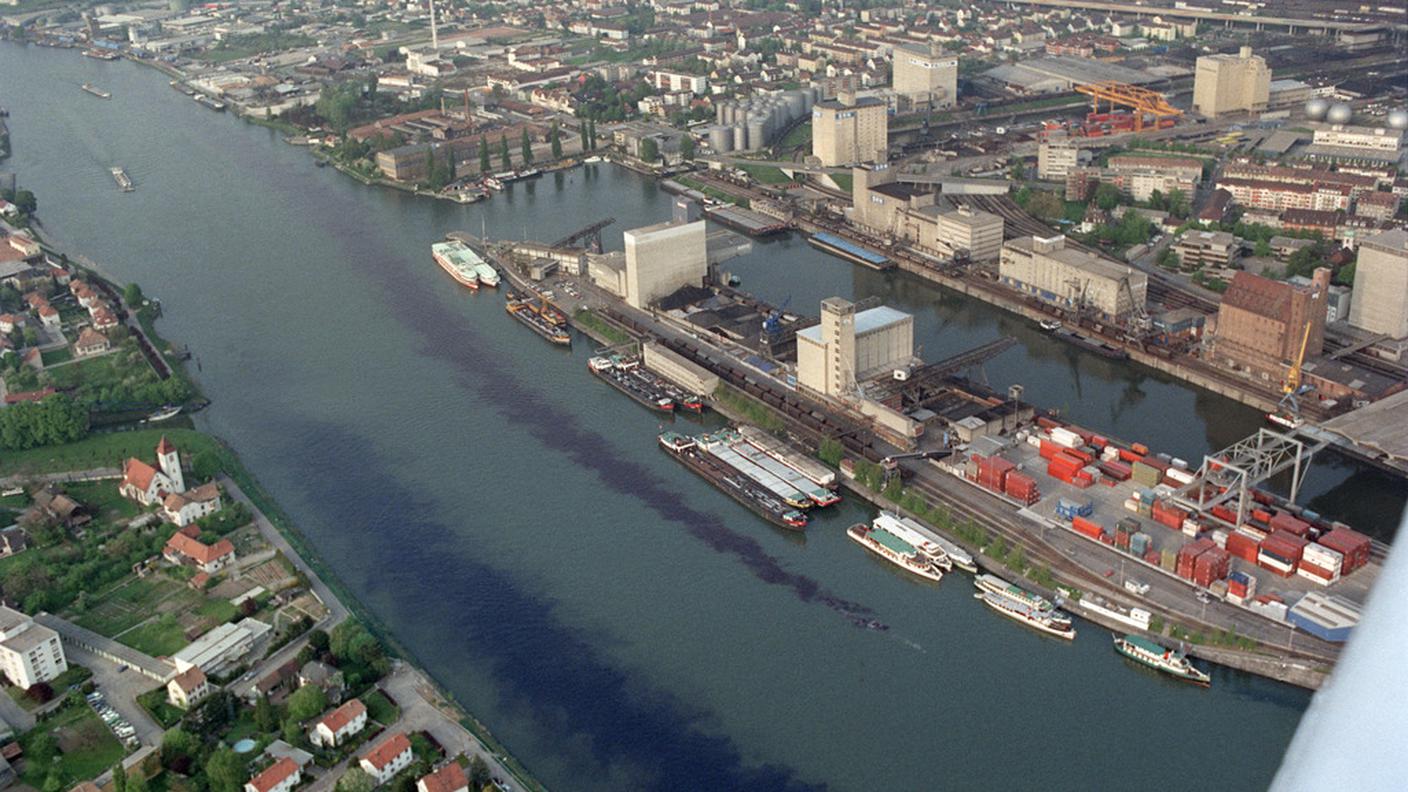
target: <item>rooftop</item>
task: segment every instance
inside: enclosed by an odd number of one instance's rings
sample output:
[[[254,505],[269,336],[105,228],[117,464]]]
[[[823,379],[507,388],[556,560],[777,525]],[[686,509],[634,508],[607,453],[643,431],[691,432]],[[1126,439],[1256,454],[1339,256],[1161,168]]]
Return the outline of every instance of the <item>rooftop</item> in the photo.
[[[912,318],[910,315],[886,306],[879,306],[859,312],[855,316],[855,332],[857,336],[882,329],[892,325]],[[821,326],[817,324],[800,330],[796,334],[818,344],[822,344],[821,331]]]

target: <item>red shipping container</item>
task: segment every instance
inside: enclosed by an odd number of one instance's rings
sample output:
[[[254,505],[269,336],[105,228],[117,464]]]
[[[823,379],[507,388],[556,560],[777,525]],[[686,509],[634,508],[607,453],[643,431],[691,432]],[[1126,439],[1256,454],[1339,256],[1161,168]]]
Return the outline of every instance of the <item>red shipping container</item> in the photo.
[[[1226,551],[1236,557],[1256,564],[1259,542],[1244,534],[1237,532],[1229,532],[1226,543]]]
[[[1272,573],[1282,577],[1288,578],[1295,574],[1294,566],[1289,572],[1269,565],[1258,560],[1258,566]]]
[[[1068,457],[1062,456],[1058,456],[1048,463],[1047,471],[1049,475],[1068,481],[1075,473],[1081,469],[1081,465],[1078,460]]]
[[[1119,459],[1124,462],[1131,463],[1143,460],[1143,456],[1135,451],[1121,448],[1119,451]]]
[[[1063,447],[1049,440],[1043,438],[1040,441],[1039,454],[1041,458],[1049,460],[1059,454]]]
[[[1345,575],[1362,566],[1368,562],[1372,546],[1372,539],[1349,528],[1337,527],[1320,538],[1318,543],[1326,547],[1340,552],[1344,557],[1341,574]]]
[[[1128,481],[1132,475],[1131,466],[1113,461],[1107,461],[1101,463],[1098,467],[1101,473],[1109,478],[1119,481]]]
[[[1213,581],[1225,578],[1230,568],[1230,556],[1223,550],[1214,547],[1199,554],[1194,561],[1194,582],[1201,586],[1209,586]]]
[[[1276,501],[1274,497],[1269,493],[1254,488],[1251,492],[1254,501],[1263,505],[1274,505]]]
[[[1088,488],[1094,484],[1093,480],[1087,477],[1084,478],[1080,477],[1074,477],[1067,482],[1078,488],[1083,489]]]
[[[1274,530],[1281,530],[1303,538],[1308,537],[1311,528],[1310,524],[1286,512],[1279,512],[1268,520],[1269,526]]]
[[[1212,515],[1226,522],[1235,524],[1236,520],[1236,513],[1224,506],[1219,505],[1214,507],[1210,510]]]
[[[1075,516],[1072,520],[1072,525],[1073,529],[1082,534],[1093,538],[1098,538],[1103,532],[1103,527],[1086,518],[1079,516]]]
[[[1265,524],[1269,524],[1272,518],[1271,512],[1261,509],[1255,508],[1251,510],[1251,518]]]
[[[1115,544],[1117,548],[1128,550],[1130,543],[1130,534],[1123,531],[1117,531],[1115,535]]]
[[[1152,516],[1156,522],[1176,530],[1181,530],[1184,520],[1188,518],[1188,513],[1182,509],[1162,501],[1156,501],[1152,508]]]
[[[1306,562],[1303,559],[1298,566],[1298,570],[1306,571],[1326,581],[1332,581],[1335,577],[1334,573],[1330,571]]]
[[[1281,531],[1273,531],[1262,543],[1262,549],[1271,553],[1292,563],[1299,561],[1307,541],[1293,534]]]
[[[1097,434],[1092,436],[1089,441],[1091,445],[1103,450],[1103,448],[1109,444],[1108,439]]]
[[[1062,424],[1052,419],[1043,416],[1037,418],[1037,425],[1042,428],[1049,430],[1058,427],[1062,426]]]
[[[1095,460],[1091,454],[1079,449],[1071,448],[1063,449],[1062,453],[1077,458],[1085,465],[1089,464]]]
[[[1194,574],[1194,567],[1197,556],[1216,547],[1211,539],[1200,538],[1183,546],[1179,551],[1176,560],[1176,575],[1191,580]]]
[[[1158,565],[1161,560],[1161,555],[1159,551],[1150,549],[1145,555],[1144,560],[1148,563]]]

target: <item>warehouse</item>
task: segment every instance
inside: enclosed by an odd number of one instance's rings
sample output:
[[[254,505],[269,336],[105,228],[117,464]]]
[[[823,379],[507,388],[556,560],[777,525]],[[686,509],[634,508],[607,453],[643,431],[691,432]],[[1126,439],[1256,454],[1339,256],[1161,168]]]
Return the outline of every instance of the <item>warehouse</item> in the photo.
[[[798,331],[798,384],[821,394],[833,396],[854,393],[859,382],[915,363],[913,352],[913,317],[889,307],[881,306],[857,312],[855,304],[838,296],[821,301],[821,324]]]
[[[1163,78],[1143,71],[1101,61],[1063,56],[1052,56],[999,66],[984,73],[984,78],[998,83],[1008,90],[1024,94],[1047,93],[1070,91],[1075,85],[1109,81],[1139,85],[1156,82]]]
[[[1327,595],[1320,592],[1309,592],[1287,611],[1286,620],[1293,625],[1327,641],[1343,643],[1347,641],[1353,629],[1359,622],[1361,613],[1359,606],[1342,597]]]
[[[1146,274],[1068,246],[1065,236],[1051,238],[1023,237],[1008,241],[1001,249],[999,276],[1002,283],[1047,303],[1071,309],[1083,300],[1086,308],[1106,320],[1122,319],[1146,304],[1148,278]]]
[[[913,185],[896,182],[894,172],[886,167],[852,169],[852,222],[911,243],[942,256],[950,256],[964,250],[973,261],[987,261],[998,258],[1002,244],[1004,223],[1000,216],[963,205],[961,197],[952,198],[920,190]]]

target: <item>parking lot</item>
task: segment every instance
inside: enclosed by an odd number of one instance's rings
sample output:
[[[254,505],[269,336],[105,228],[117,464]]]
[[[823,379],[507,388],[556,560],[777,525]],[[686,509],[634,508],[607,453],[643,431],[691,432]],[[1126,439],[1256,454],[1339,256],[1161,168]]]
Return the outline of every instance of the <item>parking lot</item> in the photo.
[[[156,745],[160,741],[162,730],[136,701],[137,696],[158,687],[159,683],[126,666],[95,655],[66,642],[64,648],[70,662],[84,666],[93,672],[92,681],[98,689],[88,697],[89,703],[119,739],[133,749],[138,744]],[[120,726],[127,727],[119,731]]]

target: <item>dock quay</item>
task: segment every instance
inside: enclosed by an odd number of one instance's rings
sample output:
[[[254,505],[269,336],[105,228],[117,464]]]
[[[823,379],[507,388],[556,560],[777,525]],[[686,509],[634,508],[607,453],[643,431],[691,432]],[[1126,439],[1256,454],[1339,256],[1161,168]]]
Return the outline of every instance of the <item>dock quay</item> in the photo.
[[[735,206],[725,205],[707,208],[704,213],[707,217],[729,227],[755,237],[763,237],[778,234],[787,230],[787,224],[770,216]]]

